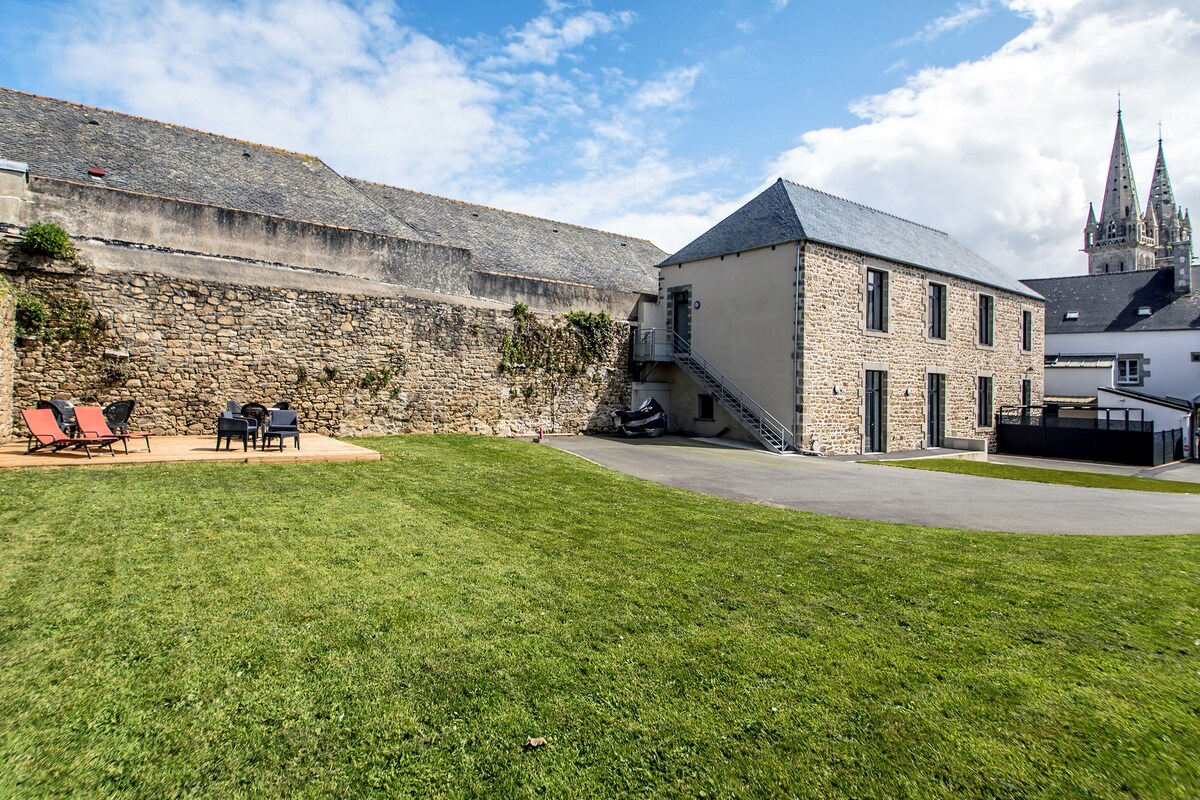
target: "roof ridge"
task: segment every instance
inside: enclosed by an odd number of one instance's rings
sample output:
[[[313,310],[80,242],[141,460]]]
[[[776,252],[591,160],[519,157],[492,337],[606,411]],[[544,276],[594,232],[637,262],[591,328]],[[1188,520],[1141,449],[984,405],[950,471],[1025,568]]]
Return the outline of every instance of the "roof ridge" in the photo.
[[[235,142],[281,153],[318,161],[332,170],[319,156],[311,154],[265,144],[237,137],[233,137],[179,124],[100,107],[4,87],[0,87],[0,91],[48,101],[89,111],[101,112],[188,132],[197,133],[214,138]]]
[[[951,238],[947,232],[932,227],[858,202],[803,184],[780,177],[779,181],[799,187],[869,211],[883,215],[927,230]]]
[[[546,222],[628,240],[642,242],[657,247],[650,240],[633,236],[618,233],[597,228],[500,208],[442,196],[361,178],[348,177],[348,180],[411,193],[463,206],[483,209],[508,215]]]
[[[1116,278],[1159,272],[1165,270],[1173,270],[1175,267],[1159,267],[1151,269],[1131,270],[1123,272],[1109,273],[1098,273],[1076,274],[1060,276],[1051,276],[1039,278],[1034,278],[1020,279],[1022,283],[1033,281],[1041,281],[1075,279]],[[1196,268],[1194,264],[1192,268]]]

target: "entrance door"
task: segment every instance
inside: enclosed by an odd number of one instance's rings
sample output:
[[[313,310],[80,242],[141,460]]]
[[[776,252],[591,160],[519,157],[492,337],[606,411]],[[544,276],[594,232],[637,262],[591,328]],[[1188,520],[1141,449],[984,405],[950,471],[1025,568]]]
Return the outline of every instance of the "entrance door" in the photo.
[[[886,372],[868,369],[865,374],[864,397],[864,452],[877,453],[886,452],[884,389],[886,381]]]
[[[929,447],[944,447],[945,431],[945,375],[940,373],[928,373],[927,378],[927,442]]]
[[[690,289],[672,290],[672,324],[674,347],[677,352],[688,352],[690,348],[691,318],[691,310]]]

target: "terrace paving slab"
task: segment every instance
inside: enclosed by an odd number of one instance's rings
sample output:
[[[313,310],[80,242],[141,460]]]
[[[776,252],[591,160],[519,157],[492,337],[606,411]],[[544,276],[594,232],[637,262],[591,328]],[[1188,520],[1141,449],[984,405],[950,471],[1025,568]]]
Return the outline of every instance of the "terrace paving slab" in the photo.
[[[615,470],[663,484],[720,497],[847,518],[986,531],[1088,535],[1151,535],[1200,533],[1200,495],[1168,494],[1044,484],[894,468],[812,457],[782,457],[768,452],[718,447],[682,437],[667,436],[656,439],[630,439],[602,436],[548,437],[544,443]]]
[[[216,436],[151,436],[149,453],[141,438],[129,440],[130,453],[126,454],[119,443],[114,445],[115,457],[104,450],[93,448],[90,460],[82,450],[68,449],[52,452],[48,449],[27,454],[25,439],[18,439],[0,446],[0,468],[35,467],[93,467],[138,464],[213,461],[233,461],[257,463],[278,462],[314,462],[378,460],[382,457],[379,452],[343,441],[313,433],[301,433],[301,450],[289,445],[281,451],[276,447],[265,450],[243,449],[238,441],[227,450],[222,446],[219,451],[215,449]]]

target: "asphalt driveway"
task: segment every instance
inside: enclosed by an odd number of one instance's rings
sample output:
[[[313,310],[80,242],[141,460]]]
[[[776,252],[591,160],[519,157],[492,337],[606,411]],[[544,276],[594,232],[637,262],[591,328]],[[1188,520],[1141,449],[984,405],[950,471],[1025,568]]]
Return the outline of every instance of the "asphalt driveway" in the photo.
[[[545,443],[621,472],[661,483],[730,499],[851,518],[980,530],[1097,535],[1176,534],[1200,533],[1200,495],[1179,495],[1041,484],[911,470],[800,456],[782,457],[762,451],[726,448],[679,437],[632,439],[599,436],[549,437]]]

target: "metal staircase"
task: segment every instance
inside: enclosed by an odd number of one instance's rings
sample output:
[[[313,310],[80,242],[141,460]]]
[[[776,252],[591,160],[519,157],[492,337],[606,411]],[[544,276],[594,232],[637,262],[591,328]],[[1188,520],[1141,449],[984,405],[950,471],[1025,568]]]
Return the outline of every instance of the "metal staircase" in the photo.
[[[767,448],[777,453],[800,452],[791,431],[695,350],[689,343],[677,334],[670,332],[672,337],[672,360],[700,386],[705,390]]]

